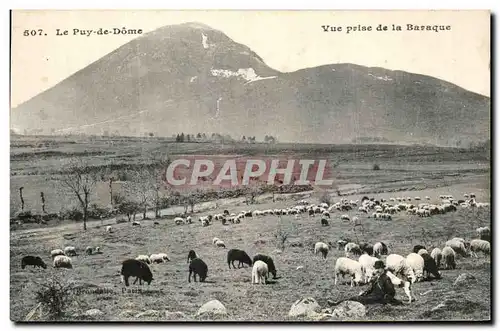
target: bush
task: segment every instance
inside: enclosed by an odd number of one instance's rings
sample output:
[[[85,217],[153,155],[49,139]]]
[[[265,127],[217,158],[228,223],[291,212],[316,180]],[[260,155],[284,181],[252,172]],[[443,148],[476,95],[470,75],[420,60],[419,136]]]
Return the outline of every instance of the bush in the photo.
[[[373,166],[373,170],[377,171],[380,170],[380,166],[378,164],[374,164]]]
[[[64,284],[59,280],[54,277],[44,284],[37,284],[38,289],[35,291],[35,295],[38,305],[27,317],[26,319],[31,319],[34,312],[39,307],[44,316],[39,316],[43,319],[55,320],[60,319],[65,315],[67,309],[75,300],[73,293],[73,284]]]
[[[75,207],[74,209],[62,211],[60,214],[60,218],[64,220],[65,219],[73,220],[77,222],[82,221],[83,219],[83,214],[79,209]]]

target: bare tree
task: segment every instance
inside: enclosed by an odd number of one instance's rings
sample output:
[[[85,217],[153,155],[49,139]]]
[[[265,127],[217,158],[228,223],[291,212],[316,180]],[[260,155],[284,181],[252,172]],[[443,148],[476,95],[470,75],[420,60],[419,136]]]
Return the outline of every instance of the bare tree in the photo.
[[[82,209],[84,230],[87,229],[86,223],[87,223],[90,198],[91,193],[95,188],[97,180],[95,174],[90,173],[83,159],[75,158],[76,159],[71,159],[66,167],[61,180],[64,185],[71,190],[71,191],[77,198]]]
[[[21,210],[24,211],[25,201],[24,203],[23,195],[23,191],[24,187],[20,187],[19,190],[20,197],[21,203]]]

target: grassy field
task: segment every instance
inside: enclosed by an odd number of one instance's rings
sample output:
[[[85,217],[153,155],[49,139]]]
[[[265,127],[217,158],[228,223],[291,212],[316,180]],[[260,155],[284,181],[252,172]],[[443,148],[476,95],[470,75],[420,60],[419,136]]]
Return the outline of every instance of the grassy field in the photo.
[[[75,303],[68,308],[68,317],[94,307],[105,313],[98,320],[136,320],[133,315],[149,310],[157,310],[162,314],[160,318],[141,318],[137,320],[164,320],[164,311],[183,312],[188,320],[196,320],[195,314],[200,306],[212,299],[219,299],[228,310],[227,320],[242,321],[289,321],[288,312],[294,301],[304,297],[314,297],[323,308],[328,299],[338,300],[356,294],[362,289],[343,284],[334,286],[334,262],[343,252],[333,248],[326,261],[312,254],[316,241],[335,242],[342,237],[371,242],[384,241],[392,252],[406,256],[416,244],[443,247],[446,240],[456,236],[472,239],[478,226],[491,226],[490,208],[482,209],[460,209],[456,212],[424,218],[397,214],[392,221],[378,221],[352,211],[347,214],[360,216],[365,230],[353,232],[349,224],[340,221],[340,212],[334,213],[329,227],[322,227],[318,217],[265,216],[244,219],[241,224],[225,226],[217,222],[206,228],[197,223],[177,227],[171,219],[158,220],[161,225],[153,225],[153,220],[143,221],[140,228],[127,223],[117,224],[112,220],[89,222],[89,229],[83,232],[81,224],[66,223],[53,227],[30,228],[11,231],[10,242],[11,305],[10,314],[12,320],[22,320],[37,304],[34,292],[39,285],[52,277],[73,283],[86,293],[73,293]],[[452,194],[457,198],[474,191],[479,202],[490,202],[489,162],[481,154],[438,151],[434,149],[407,148],[404,155],[397,151],[400,147],[388,147],[356,153],[345,149],[321,151],[333,159],[346,159],[339,166],[338,182],[347,199],[358,199],[365,194],[376,197],[431,196],[436,203],[440,194]],[[443,279],[417,283],[412,287],[418,301],[399,307],[370,305],[365,320],[383,321],[438,320],[489,320],[491,315],[490,306],[491,285],[490,258],[482,256],[459,258],[456,270],[442,270]],[[124,292],[119,273],[122,260],[139,255],[166,252],[172,261],[151,267],[155,278],[151,285],[130,285],[130,290],[143,289],[143,293]],[[272,255],[280,278],[268,285],[251,285],[251,268],[228,269],[226,255],[229,248],[243,249],[251,256],[258,253]],[[69,245],[76,246],[82,255],[73,258],[74,270],[56,270],[50,266],[45,270],[19,267],[22,255],[40,255],[50,265],[50,250]],[[17,162],[11,155],[11,208],[16,208],[16,185],[23,181],[35,183],[33,179],[49,175],[42,162],[56,163],[54,157],[41,159],[25,156],[26,160]],[[231,212],[252,209],[283,208],[295,205],[297,196],[288,195],[273,203],[266,199],[258,199],[256,204],[248,206],[237,200],[228,201],[212,214],[228,208]],[[209,275],[206,283],[187,283],[187,252],[195,250],[209,266]],[[477,280],[464,287],[454,287],[453,282],[461,273],[471,273]],[[283,252],[276,251],[275,231],[291,233]],[[85,256],[83,250],[90,245],[100,246],[104,254]],[[19,174],[22,170],[19,162],[29,162],[37,175]],[[216,248],[212,243],[213,236],[224,240],[227,248]],[[103,227],[106,223],[114,225],[114,233],[106,234]],[[430,311],[445,300],[449,303],[444,310]],[[383,170],[371,171],[373,162],[378,162]],[[103,294],[87,293],[97,288],[108,290]],[[404,300],[404,291],[397,289],[397,297]],[[318,203],[315,193],[308,201]],[[59,196],[55,185],[53,191],[47,192]],[[341,199],[333,194],[333,203]],[[207,214],[201,210],[195,217]],[[59,208],[54,201],[50,208]],[[51,179],[41,179],[41,185]]]

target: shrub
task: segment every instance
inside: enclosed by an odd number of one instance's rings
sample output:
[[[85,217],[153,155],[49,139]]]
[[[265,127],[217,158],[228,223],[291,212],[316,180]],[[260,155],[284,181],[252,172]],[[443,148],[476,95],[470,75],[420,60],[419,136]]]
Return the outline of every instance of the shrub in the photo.
[[[381,169],[380,168],[379,164],[374,164],[373,166],[373,170],[377,171]]]
[[[67,309],[76,299],[73,294],[73,284],[64,284],[56,278],[52,277],[44,284],[37,284],[38,289],[35,291],[35,295],[38,305],[35,310],[39,307],[41,312],[43,312],[43,316],[39,316],[43,319],[55,320],[60,319],[65,315]],[[27,319],[31,319],[31,312],[27,317]]]

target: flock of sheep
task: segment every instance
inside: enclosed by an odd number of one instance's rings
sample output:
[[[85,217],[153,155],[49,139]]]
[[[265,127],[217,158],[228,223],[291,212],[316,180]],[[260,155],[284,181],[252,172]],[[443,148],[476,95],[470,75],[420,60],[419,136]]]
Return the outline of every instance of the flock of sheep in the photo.
[[[476,231],[479,238],[468,241],[462,238],[454,238],[446,242],[442,249],[434,247],[429,254],[424,246],[418,245],[406,256],[390,253],[387,245],[382,242],[370,243],[356,243],[344,239],[338,240],[336,244],[319,242],[314,245],[314,254],[320,254],[326,259],[331,247],[337,246],[338,250],[345,250],[345,257],[337,258],[335,264],[335,286],[340,277],[349,276],[351,286],[366,284],[372,280],[375,262],[384,256],[387,273],[396,287],[403,287],[410,303],[414,298],[410,286],[432,275],[436,280],[442,278],[439,269],[443,263],[445,269],[456,269],[456,255],[477,257],[479,252],[490,255],[490,227],[480,227]],[[224,225],[240,223],[246,218],[268,215],[292,215],[307,214],[311,219],[320,214],[321,226],[328,226],[334,212],[341,212],[339,220],[351,222],[355,225],[361,225],[358,216],[349,216],[346,212],[355,210],[359,213],[367,213],[369,218],[391,220],[393,215],[405,211],[411,215],[426,216],[455,211],[459,208],[483,207],[488,204],[476,203],[474,194],[467,194],[464,200],[454,200],[452,196],[441,196],[441,204],[420,203],[414,206],[410,197],[377,200],[373,198],[365,197],[360,201],[356,201],[344,199],[331,205],[326,203],[310,204],[304,200],[299,201],[297,205],[288,208],[246,211],[235,214],[226,210],[221,214],[201,216],[198,220],[202,226],[208,226],[219,220]],[[247,265],[251,267],[251,284],[266,284],[269,273],[276,279],[277,273],[273,258],[259,253],[252,258],[244,251],[239,249],[230,249],[227,254],[227,263],[229,268],[236,268],[233,262],[238,261],[238,268]],[[153,281],[153,274],[149,266],[154,263],[163,263],[171,261],[166,253],[156,253],[149,255],[140,255],[135,258],[123,261],[120,272],[122,281],[129,287],[129,277],[136,277],[134,283],[143,281],[149,284]],[[192,249],[188,254],[188,283],[193,276],[195,283],[197,275],[202,283],[208,277],[208,266]],[[70,246],[63,249],[55,249],[50,252],[54,268],[73,268],[71,257],[78,255],[75,247]],[[29,265],[46,269],[46,265],[40,257],[30,255],[22,258],[22,269]],[[174,218],[175,224],[179,225],[192,223],[192,216]],[[88,247],[84,250],[87,255],[102,254],[100,247]],[[212,243],[217,247],[226,248],[225,242],[214,237]],[[105,233],[113,232],[112,226],[106,226]],[[141,222],[133,221],[132,226],[140,226]],[[418,201],[419,196],[412,199]]]

